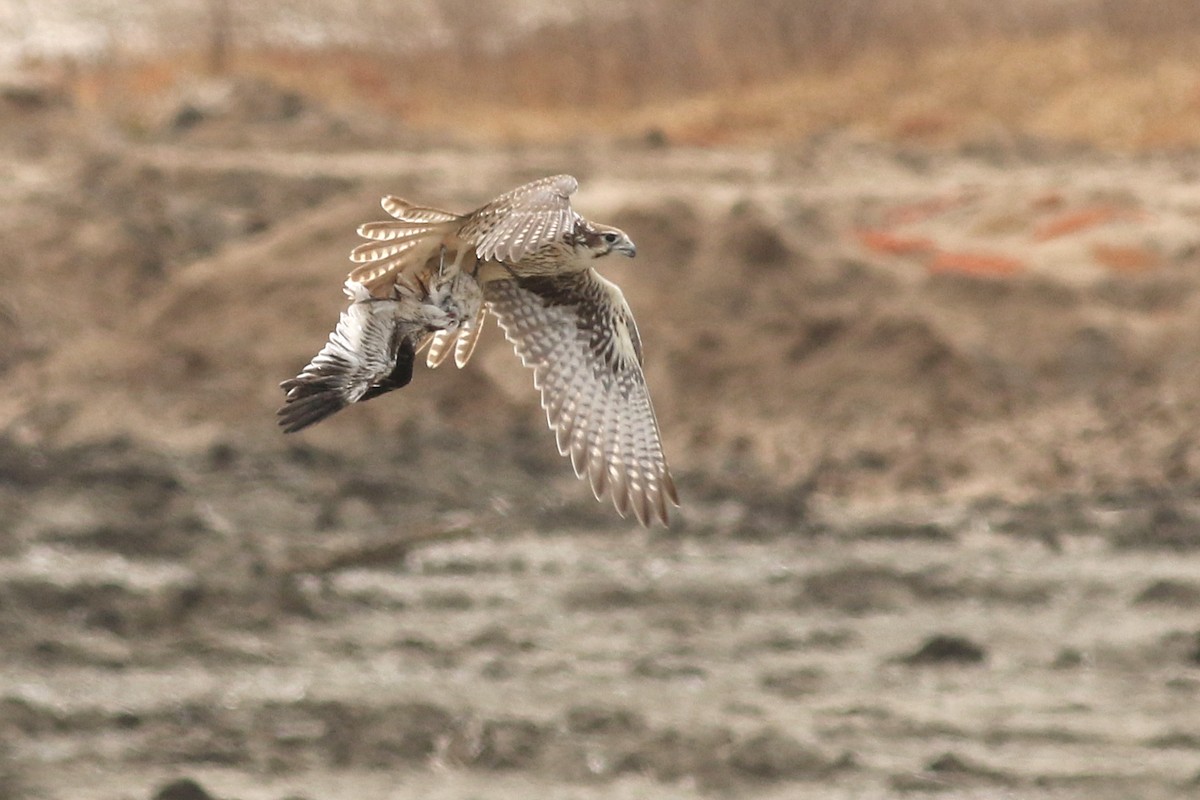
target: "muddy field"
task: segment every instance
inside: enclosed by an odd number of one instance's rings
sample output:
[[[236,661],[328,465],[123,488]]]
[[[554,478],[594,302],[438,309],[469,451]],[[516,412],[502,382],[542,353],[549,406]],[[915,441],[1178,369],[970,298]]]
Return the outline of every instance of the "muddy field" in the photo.
[[[647,141],[530,150],[454,148],[337,117],[291,94],[243,84],[214,106],[182,102],[133,140],[42,91],[5,91],[0,105],[0,642],[0,798],[672,798],[714,797],[1185,798],[1200,793],[1200,384],[1200,193],[1194,156],[1118,157],[1026,141],[930,153],[833,136],[756,151],[687,150]],[[468,370],[419,371],[412,386],[292,438],[276,433],[277,384],[307,362],[335,320],[356,223],[377,218],[384,191],[463,210],[526,178],[562,171],[580,177],[579,210],[629,231],[640,255],[608,273],[624,287],[646,340],[647,372],[684,503],[672,528],[643,531],[597,503],[556,453],[527,376],[493,326]]]

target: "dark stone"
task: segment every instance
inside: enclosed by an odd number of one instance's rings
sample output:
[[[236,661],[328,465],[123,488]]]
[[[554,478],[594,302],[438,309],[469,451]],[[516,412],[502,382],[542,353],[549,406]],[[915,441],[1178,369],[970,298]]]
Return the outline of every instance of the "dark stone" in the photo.
[[[171,122],[171,129],[177,132],[186,131],[196,126],[205,120],[206,116],[204,112],[195,106],[190,104],[185,104],[176,112]]]
[[[1183,608],[1194,608],[1200,605],[1200,584],[1193,582],[1168,579],[1162,579],[1151,583],[1140,592],[1134,600],[1134,605],[1154,605],[1171,606]]]
[[[980,664],[987,658],[984,648],[961,636],[937,634],[929,638],[914,652],[900,659],[902,663],[913,665],[952,664]]]
[[[763,780],[794,779],[808,777],[819,777],[828,773],[832,768],[832,762],[817,750],[805,745],[793,737],[774,728],[767,728],[735,744],[730,754],[730,767],[748,776]]]
[[[162,785],[153,796],[154,800],[213,800],[212,796],[197,782],[190,778],[181,778]]]
[[[646,726],[644,718],[636,712],[626,709],[595,706],[576,706],[569,709],[566,716],[566,726],[570,732],[580,734],[597,734],[618,732],[625,733],[644,730]]]

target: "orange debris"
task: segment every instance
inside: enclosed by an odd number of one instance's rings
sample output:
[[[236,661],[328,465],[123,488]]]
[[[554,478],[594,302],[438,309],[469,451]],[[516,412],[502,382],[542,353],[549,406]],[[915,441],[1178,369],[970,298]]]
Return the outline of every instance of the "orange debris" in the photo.
[[[956,273],[986,277],[1001,277],[1014,275],[1026,270],[1026,264],[1021,260],[1013,257],[995,254],[953,252],[939,251],[929,264],[929,271],[935,273]]]
[[[921,255],[931,253],[936,249],[934,242],[929,237],[907,236],[902,236],[879,230],[864,229],[857,232],[858,239],[867,249],[875,253],[891,255]]]
[[[1094,260],[1101,265],[1116,272],[1132,273],[1148,271],[1160,267],[1163,262],[1162,254],[1149,247],[1136,245],[1128,246],[1097,243],[1091,249],[1091,254]]]
[[[938,197],[898,206],[887,211],[884,218],[884,224],[888,226],[909,224],[923,221],[952,209],[966,204],[975,199],[975,195],[970,193],[963,193],[950,196]]]
[[[1034,229],[1033,238],[1037,241],[1045,241],[1078,232],[1123,218],[1137,216],[1136,212],[1114,206],[1093,206],[1055,216]]]

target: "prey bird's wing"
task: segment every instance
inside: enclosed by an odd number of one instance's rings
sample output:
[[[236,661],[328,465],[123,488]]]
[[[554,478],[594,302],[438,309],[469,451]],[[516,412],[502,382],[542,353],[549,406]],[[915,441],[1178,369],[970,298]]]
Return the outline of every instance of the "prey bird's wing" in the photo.
[[[558,175],[531,182],[502,195],[464,218],[459,234],[461,239],[474,244],[479,259],[515,263],[547,243],[559,241],[563,235],[572,231],[580,216],[570,206],[570,197],[578,188],[578,181],[570,175]]]
[[[405,335],[409,326],[399,319],[400,302],[391,300],[369,300],[363,287],[347,284],[347,292],[356,292],[358,297],[341,314],[337,325],[323,348],[297,376],[280,384],[286,393],[285,404],[278,411],[278,423],[289,433],[301,430],[330,416],[348,405],[406,385],[411,379],[415,354],[412,337]]]
[[[631,509],[643,526],[655,518],[667,525],[670,505],[678,505],[677,493],[663,452],[660,433],[642,370],[641,344],[632,314],[619,288],[590,269],[580,272],[492,281],[485,286],[485,299],[523,363],[534,370],[534,384],[539,390],[550,427],[555,431],[559,452],[570,457],[577,476],[586,476],[598,500],[608,493],[622,517]]]

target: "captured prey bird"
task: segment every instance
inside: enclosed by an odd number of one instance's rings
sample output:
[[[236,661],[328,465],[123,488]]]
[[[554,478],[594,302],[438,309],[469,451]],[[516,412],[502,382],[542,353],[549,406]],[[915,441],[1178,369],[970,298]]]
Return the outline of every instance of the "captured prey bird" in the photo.
[[[297,376],[280,384],[286,393],[284,406],[278,412],[279,423],[287,433],[295,432],[321,421],[350,404],[367,400],[406,385],[411,381],[417,344],[433,331],[454,330],[462,320],[475,318],[483,300],[479,286],[469,274],[461,273],[446,279],[440,279],[415,297],[397,285],[387,299],[374,297],[360,284],[347,280],[343,289],[350,302],[325,346]]]
[[[347,282],[365,302],[397,295],[420,296],[424,287],[466,276],[482,293],[483,304],[457,303],[468,316],[416,333],[415,352],[428,345],[427,366],[436,367],[453,351],[457,367],[466,366],[473,352],[486,314],[492,312],[523,364],[533,370],[533,379],[561,454],[569,457],[578,477],[586,477],[597,500],[609,496],[621,517],[631,511],[644,526],[656,519],[668,525],[669,507],[680,503],[662,448],[661,437],[642,369],[642,345],[632,313],[619,288],[596,271],[610,255],[635,256],[635,244],[619,229],[587,220],[572,209],[569,198],[579,187],[575,178],[563,174],[525,184],[468,213],[461,215],[387,196],[381,203],[393,219],[361,225],[357,232],[368,241],[353,249],[350,259],[357,264]]]

